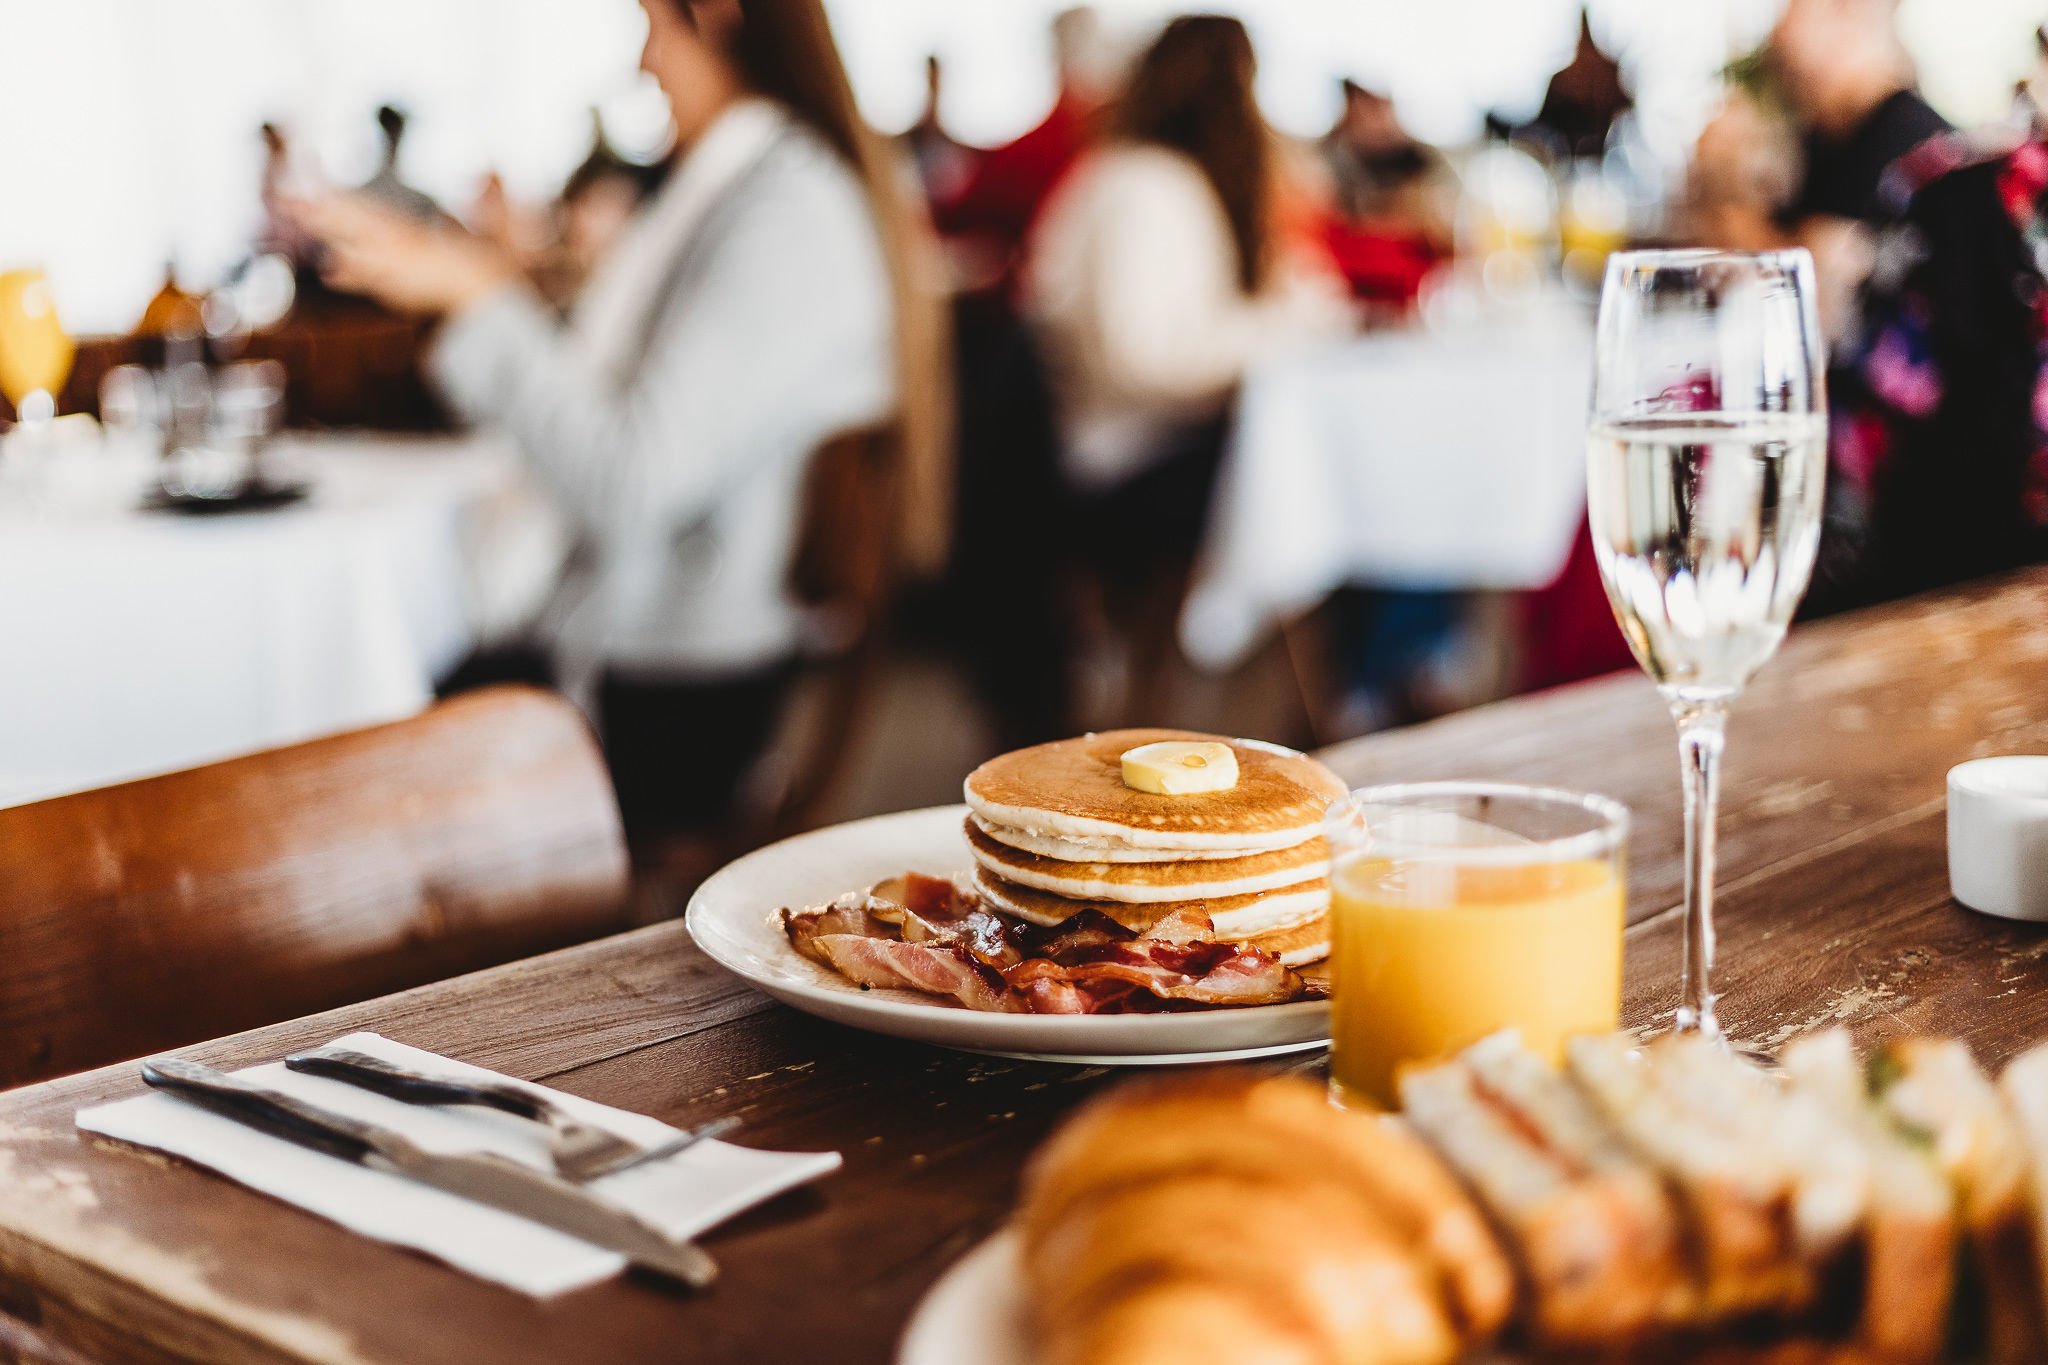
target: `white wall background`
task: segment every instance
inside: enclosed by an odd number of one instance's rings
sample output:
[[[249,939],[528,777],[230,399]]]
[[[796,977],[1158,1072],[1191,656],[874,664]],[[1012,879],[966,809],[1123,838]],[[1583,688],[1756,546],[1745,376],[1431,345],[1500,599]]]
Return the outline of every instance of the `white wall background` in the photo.
[[[375,140],[369,111],[391,99],[414,114],[405,173],[458,208],[492,167],[521,195],[545,195],[582,154],[591,105],[648,136],[651,101],[633,74],[642,20],[629,0],[0,0],[0,265],[37,262],[52,272],[63,312],[78,331],[125,329],[173,257],[188,284],[205,285],[237,259],[256,221],[257,123],[276,118],[294,133],[307,172],[343,184],[365,176]],[[1304,134],[1324,126],[1335,108],[1335,79],[1346,74],[1390,90],[1419,134],[1448,142],[1471,136],[1488,108],[1526,114],[1574,41],[1579,0],[1220,0],[1203,6],[1243,14],[1261,48],[1263,100],[1276,124]],[[948,63],[947,119],[963,138],[992,143],[1030,126],[1051,98],[1044,25],[1063,0],[827,0],[869,116],[886,128],[906,124],[921,102],[923,55],[937,51]],[[1595,30],[1628,66],[1653,144],[1677,156],[1711,103],[1718,66],[1762,34],[1781,0],[1591,0]],[[1904,0],[1903,23],[1935,102],[1963,122],[1999,118],[2032,55],[2030,30],[2048,14],[2048,0]],[[1168,0],[1097,0],[1115,31],[1134,43],[1164,16],[1189,6]]]

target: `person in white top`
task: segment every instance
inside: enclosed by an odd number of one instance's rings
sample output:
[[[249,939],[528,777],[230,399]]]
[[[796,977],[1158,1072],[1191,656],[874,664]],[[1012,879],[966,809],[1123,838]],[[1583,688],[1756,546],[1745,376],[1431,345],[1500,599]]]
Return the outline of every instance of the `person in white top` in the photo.
[[[578,527],[583,550],[553,642],[566,685],[596,682],[597,707],[630,833],[717,824],[773,724],[807,621],[788,584],[807,456],[834,435],[896,419],[917,382],[906,339],[901,189],[859,121],[819,0],[643,0],[649,30],[641,64],[661,85],[673,111],[679,154],[670,175],[560,324],[497,248],[468,233],[410,225],[359,201],[324,201],[305,215],[328,243],[330,278],[406,309],[448,317],[429,361],[433,377],[458,413],[508,432]]]
[[[1210,435],[1247,367],[1298,346],[1336,337],[1352,325],[1353,311],[1329,264],[1288,249],[1276,228],[1274,145],[1253,98],[1254,56],[1247,33],[1236,19],[1195,15],[1173,21],[1138,62],[1103,145],[1085,156],[1054,193],[1031,237],[1024,280],[1024,310],[1037,329],[1060,412],[1065,477],[1086,500],[1106,497],[1146,475],[1163,480],[1168,463],[1207,464],[1174,483],[1203,483],[1202,499],[1174,498],[1177,513],[1198,516],[1217,441]],[[1191,544],[1200,526],[1182,528]]]

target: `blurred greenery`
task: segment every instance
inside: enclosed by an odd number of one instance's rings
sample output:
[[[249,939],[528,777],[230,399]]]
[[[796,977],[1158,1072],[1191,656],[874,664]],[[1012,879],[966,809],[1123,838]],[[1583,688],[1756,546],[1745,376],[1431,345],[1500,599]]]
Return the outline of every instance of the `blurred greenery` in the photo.
[[[1771,60],[1767,45],[1760,45],[1726,63],[1722,70],[1723,80],[1730,86],[1743,92],[1770,113],[1784,113],[1790,106],[1783,89],[1781,75]]]

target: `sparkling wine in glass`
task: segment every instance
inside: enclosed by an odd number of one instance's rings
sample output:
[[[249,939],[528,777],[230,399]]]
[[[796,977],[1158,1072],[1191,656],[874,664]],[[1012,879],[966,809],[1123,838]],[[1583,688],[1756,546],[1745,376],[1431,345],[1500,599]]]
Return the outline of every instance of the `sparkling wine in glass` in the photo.
[[[1779,645],[1811,577],[1820,531],[1827,448],[1824,380],[1810,257],[1796,250],[1761,254],[1696,251],[1622,253],[1611,258],[1602,294],[1588,451],[1588,501],[1591,533],[1609,600],[1634,652],[1671,707],[1679,732],[1686,814],[1684,978],[1677,1028],[1719,1034],[1710,977],[1714,948],[1712,913],[1718,774],[1729,705]]]

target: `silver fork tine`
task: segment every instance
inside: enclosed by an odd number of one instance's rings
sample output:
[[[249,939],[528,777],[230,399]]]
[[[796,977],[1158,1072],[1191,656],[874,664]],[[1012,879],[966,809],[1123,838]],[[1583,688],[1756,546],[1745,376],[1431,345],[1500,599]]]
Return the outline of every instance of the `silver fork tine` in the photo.
[[[340,1080],[410,1103],[426,1105],[470,1104],[499,1109],[544,1124],[550,1129],[550,1154],[559,1175],[580,1184],[681,1152],[696,1143],[730,1131],[740,1123],[737,1115],[713,1120],[646,1149],[611,1130],[579,1120],[545,1094],[502,1080],[468,1080],[419,1072],[358,1051],[329,1046],[296,1053],[286,1059],[288,1069]]]
[[[562,1164],[563,1159],[558,1155],[558,1166],[565,1176],[580,1183],[615,1174],[679,1153],[703,1141],[718,1137],[737,1128],[741,1122],[739,1115],[729,1115],[681,1132],[669,1140],[615,1159],[587,1162],[574,1171]]]
[[[466,1080],[415,1071],[357,1051],[328,1047],[297,1053],[285,1059],[288,1069],[339,1080],[409,1103],[425,1105],[473,1105],[501,1110],[546,1125],[550,1130],[550,1152],[559,1173],[571,1179],[584,1179],[574,1173],[578,1169],[602,1169],[607,1162],[631,1158],[641,1147],[622,1136],[576,1118],[544,1094],[501,1080]]]

